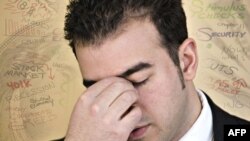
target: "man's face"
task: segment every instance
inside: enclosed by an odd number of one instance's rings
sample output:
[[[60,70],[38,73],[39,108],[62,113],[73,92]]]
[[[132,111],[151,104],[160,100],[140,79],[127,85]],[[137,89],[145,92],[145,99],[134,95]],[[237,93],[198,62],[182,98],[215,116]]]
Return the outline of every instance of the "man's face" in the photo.
[[[142,137],[138,140],[145,141],[165,141],[174,139],[179,134],[185,120],[187,113],[186,107],[187,103],[187,96],[182,88],[177,68],[170,58],[166,50],[161,46],[159,34],[153,24],[145,20],[145,21],[129,23],[127,27],[119,34],[115,37],[112,37],[105,40],[100,44],[76,48],[76,53],[84,79],[98,81],[102,79],[114,76],[121,76],[133,83],[139,94],[139,100],[136,102],[141,109],[143,115],[141,120],[137,125],[146,127]]]

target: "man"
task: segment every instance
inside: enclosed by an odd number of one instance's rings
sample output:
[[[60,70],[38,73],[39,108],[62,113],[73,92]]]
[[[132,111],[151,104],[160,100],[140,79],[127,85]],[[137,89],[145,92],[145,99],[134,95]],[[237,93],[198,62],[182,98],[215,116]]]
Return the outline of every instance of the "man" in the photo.
[[[247,124],[248,122],[230,115],[218,108],[214,104],[202,91],[196,90],[193,82],[196,72],[198,61],[196,46],[194,40],[188,37],[186,25],[186,18],[181,4],[181,0],[72,0],[68,7],[68,13],[66,16],[65,29],[66,37],[69,41],[77,58],[87,90],[81,96],[75,106],[65,140],[70,141],[176,141],[223,141],[223,124]]]

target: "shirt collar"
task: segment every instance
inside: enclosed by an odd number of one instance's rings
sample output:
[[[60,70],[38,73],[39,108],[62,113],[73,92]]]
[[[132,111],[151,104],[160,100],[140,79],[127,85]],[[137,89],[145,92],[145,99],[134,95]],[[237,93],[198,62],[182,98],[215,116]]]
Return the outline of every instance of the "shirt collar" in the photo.
[[[211,109],[208,103],[207,99],[202,91],[198,90],[197,91],[197,92],[201,101],[202,105],[202,109],[200,114],[198,118],[192,126],[187,132],[179,141],[212,141],[213,139],[213,126],[212,122],[213,122]]]

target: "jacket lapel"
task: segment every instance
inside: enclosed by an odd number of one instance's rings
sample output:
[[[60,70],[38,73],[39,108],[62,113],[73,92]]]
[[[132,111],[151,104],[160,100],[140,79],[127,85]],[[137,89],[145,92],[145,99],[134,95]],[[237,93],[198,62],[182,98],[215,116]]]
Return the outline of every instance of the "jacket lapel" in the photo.
[[[213,120],[213,127],[214,137],[214,141],[224,141],[224,125],[241,124],[250,124],[250,122],[242,119],[235,116],[231,115],[220,108],[209,98],[207,94],[205,94],[209,104],[211,108]]]

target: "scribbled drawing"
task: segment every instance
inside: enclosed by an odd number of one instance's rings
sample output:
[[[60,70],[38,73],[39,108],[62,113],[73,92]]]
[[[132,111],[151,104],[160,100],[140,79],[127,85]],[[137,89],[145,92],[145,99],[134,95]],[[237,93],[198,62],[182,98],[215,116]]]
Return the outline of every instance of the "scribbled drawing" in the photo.
[[[30,80],[21,80],[19,81],[15,81],[7,82],[7,86],[11,88],[13,90],[21,88],[27,88],[33,86],[30,84]]]
[[[30,24],[25,25],[21,28],[17,30],[13,33],[12,33],[10,37],[3,41],[0,45],[0,55],[2,55],[2,54],[7,48],[9,49],[13,47],[15,48],[17,45],[18,44],[22,43],[23,39],[23,37],[24,33],[30,30],[35,29],[40,29],[40,26],[45,24],[49,22],[48,20],[43,20],[41,21],[33,22]],[[44,32],[44,34],[40,34],[39,33],[40,37],[44,37],[47,36],[48,33]]]
[[[247,36],[247,32],[245,31],[240,30],[236,31],[227,30],[221,31],[215,31],[217,30],[210,28],[212,27],[202,27],[198,29],[196,33],[197,39],[201,41],[210,41],[214,39],[233,39],[231,38],[237,39],[241,39]]]
[[[55,1],[41,0],[9,0],[5,5],[5,10],[6,10],[13,14],[19,14],[22,18],[23,21],[28,22],[35,21],[43,19],[49,19],[53,17],[57,12],[57,5]]]
[[[231,65],[227,65],[224,63],[223,63],[216,59],[210,58],[209,58],[204,61],[208,62],[204,64],[208,65],[205,67],[208,68],[210,70],[222,73],[228,76],[232,76],[236,73],[235,72],[239,71],[238,67]]]
[[[192,14],[191,16],[194,17],[201,19],[243,19],[247,16],[245,14],[247,7],[244,3],[238,2],[237,0],[233,0],[227,3],[221,3],[221,1],[213,2],[208,3],[202,0],[192,0],[190,5],[189,6],[189,10],[190,10]]]
[[[21,103],[20,105],[21,101],[20,100],[16,100],[12,99],[10,101],[10,109],[11,109],[9,113],[10,115],[10,122],[9,126],[11,129],[12,134],[16,141],[17,140],[22,140],[20,141],[30,140],[26,133],[24,132],[25,126],[24,122],[20,116],[18,115],[22,115],[21,111],[12,110],[19,107],[20,107]],[[13,95],[18,96],[20,95],[20,93],[19,89],[15,90],[14,89]]]
[[[218,80],[214,82],[218,84],[218,88],[229,88],[229,84],[227,80]]]
[[[247,86],[247,84],[245,80],[243,79],[239,79],[233,82],[233,87],[237,89],[246,88]]]
[[[35,63],[33,59],[32,61],[18,61],[12,63],[8,69],[4,72],[4,76],[7,77],[16,77],[28,79],[28,80],[33,79],[43,79],[45,74],[46,74],[44,70],[43,65],[39,63]],[[23,85],[28,83],[17,83],[11,82],[11,85],[8,85],[9,87],[11,86],[12,88],[15,87],[25,87],[28,85]],[[28,58],[26,59],[28,60]]]
[[[236,95],[236,99],[238,103],[243,103],[241,104],[248,108],[250,108],[250,95],[247,93],[243,93],[239,95]]]
[[[40,53],[29,50],[25,50],[25,52],[19,52],[19,55],[13,56],[11,60],[12,61],[18,63],[22,63],[20,64],[26,63],[35,64],[41,67],[45,66],[44,65],[43,63],[49,61],[49,57],[50,58],[48,55],[40,54]],[[36,60],[36,63],[33,61]],[[41,72],[44,72],[42,69]]]
[[[44,65],[47,69],[48,72],[49,70],[48,78],[52,80],[54,80],[55,76],[55,75],[52,70],[52,67],[48,66],[50,65],[45,64]]]
[[[223,103],[223,107],[225,108],[229,107],[227,108],[243,108],[245,105],[241,103],[241,100],[240,102],[238,97],[241,95],[232,95],[234,96],[230,99],[232,100],[228,102],[228,101]]]
[[[36,136],[33,131],[33,129],[38,129],[42,126],[51,127],[53,128],[54,124],[65,119],[56,114],[58,109],[59,108],[65,110],[63,114],[68,114],[67,103],[70,99],[65,98],[65,95],[59,95],[61,91],[60,87],[62,83],[59,78],[58,82],[57,79],[59,77],[71,84],[73,83],[69,71],[74,69],[71,64],[67,66],[67,70],[65,70],[65,60],[62,61],[64,66],[54,67],[51,62],[57,61],[58,50],[62,49],[65,44],[63,44],[63,31],[60,26],[56,25],[60,16],[59,17],[56,10],[60,10],[59,6],[66,3],[59,0],[4,0],[1,6],[4,7],[4,16],[2,22],[2,34],[6,37],[4,41],[0,43],[0,71],[1,82],[0,87],[0,105],[1,109],[0,113],[5,113],[10,114],[11,117],[3,120],[5,129],[9,133],[4,135],[0,134],[0,140],[4,140],[7,135],[7,139],[28,141],[35,140]],[[64,90],[69,94],[70,89],[70,85],[65,83]],[[63,109],[58,101],[60,99],[65,99]],[[61,72],[66,71],[68,76],[64,76]],[[62,54],[62,58],[65,59],[65,50]],[[14,93],[19,90],[18,94]],[[27,109],[25,110],[16,110],[19,109]]]
[[[246,58],[249,58],[249,54],[250,50],[248,47],[238,46],[240,45],[236,45],[234,46],[230,45],[228,46],[224,46],[221,51],[221,58],[222,60],[226,60],[231,59],[237,61],[245,61],[249,60]]]
[[[231,29],[232,30],[233,29],[237,29],[244,30],[246,26],[245,23],[239,23],[227,22],[229,23],[225,22],[218,22],[217,25],[218,26],[222,28],[224,28],[228,30]]]
[[[54,99],[52,99],[49,95],[47,96],[42,96],[38,99],[32,98],[30,100],[30,108],[33,109],[39,106],[45,105],[49,105],[48,104],[52,106],[54,106]]]
[[[217,80],[213,83],[217,86],[213,87],[215,88],[215,90],[226,93],[231,94],[240,94],[241,90],[242,92],[242,88],[244,88],[248,87],[248,86],[246,82],[243,78],[238,79],[234,80],[236,79],[234,77],[233,81],[227,80]]]
[[[12,71],[13,72],[9,71],[5,74],[17,75],[16,72],[18,71],[22,73],[26,73],[25,78],[27,78],[29,77],[30,79],[35,78],[39,78],[41,75],[40,79],[41,78],[45,78],[43,77],[46,71],[48,74],[48,78],[52,80],[55,78],[55,74],[53,72],[52,67],[51,67],[47,64],[35,63],[34,60],[30,61],[23,61],[19,63],[13,63],[11,69],[12,67]],[[37,58],[34,56],[30,58],[32,59],[35,59]],[[29,58],[24,58],[27,59]],[[14,69],[14,73],[13,71]],[[19,72],[18,74],[20,74]],[[39,73],[39,76],[38,75]]]
[[[42,85],[37,86],[33,86],[30,90],[30,93],[39,94],[44,93],[42,94],[46,93],[50,93],[47,91],[51,91],[51,90],[56,88],[56,87],[53,81],[49,82],[51,83],[46,83]]]
[[[5,19],[5,35],[8,36],[16,36],[33,37],[41,37],[46,36],[47,31],[49,30],[50,26],[48,23],[48,22],[39,21],[35,22],[34,21],[29,23],[22,22],[14,19]],[[21,31],[23,32],[18,32]]]
[[[29,113],[31,114],[29,118],[31,118],[32,121],[36,124],[42,124],[49,121],[56,119],[57,116],[54,114],[53,113],[51,110],[45,109],[47,110],[43,110],[39,112],[33,113]]]

